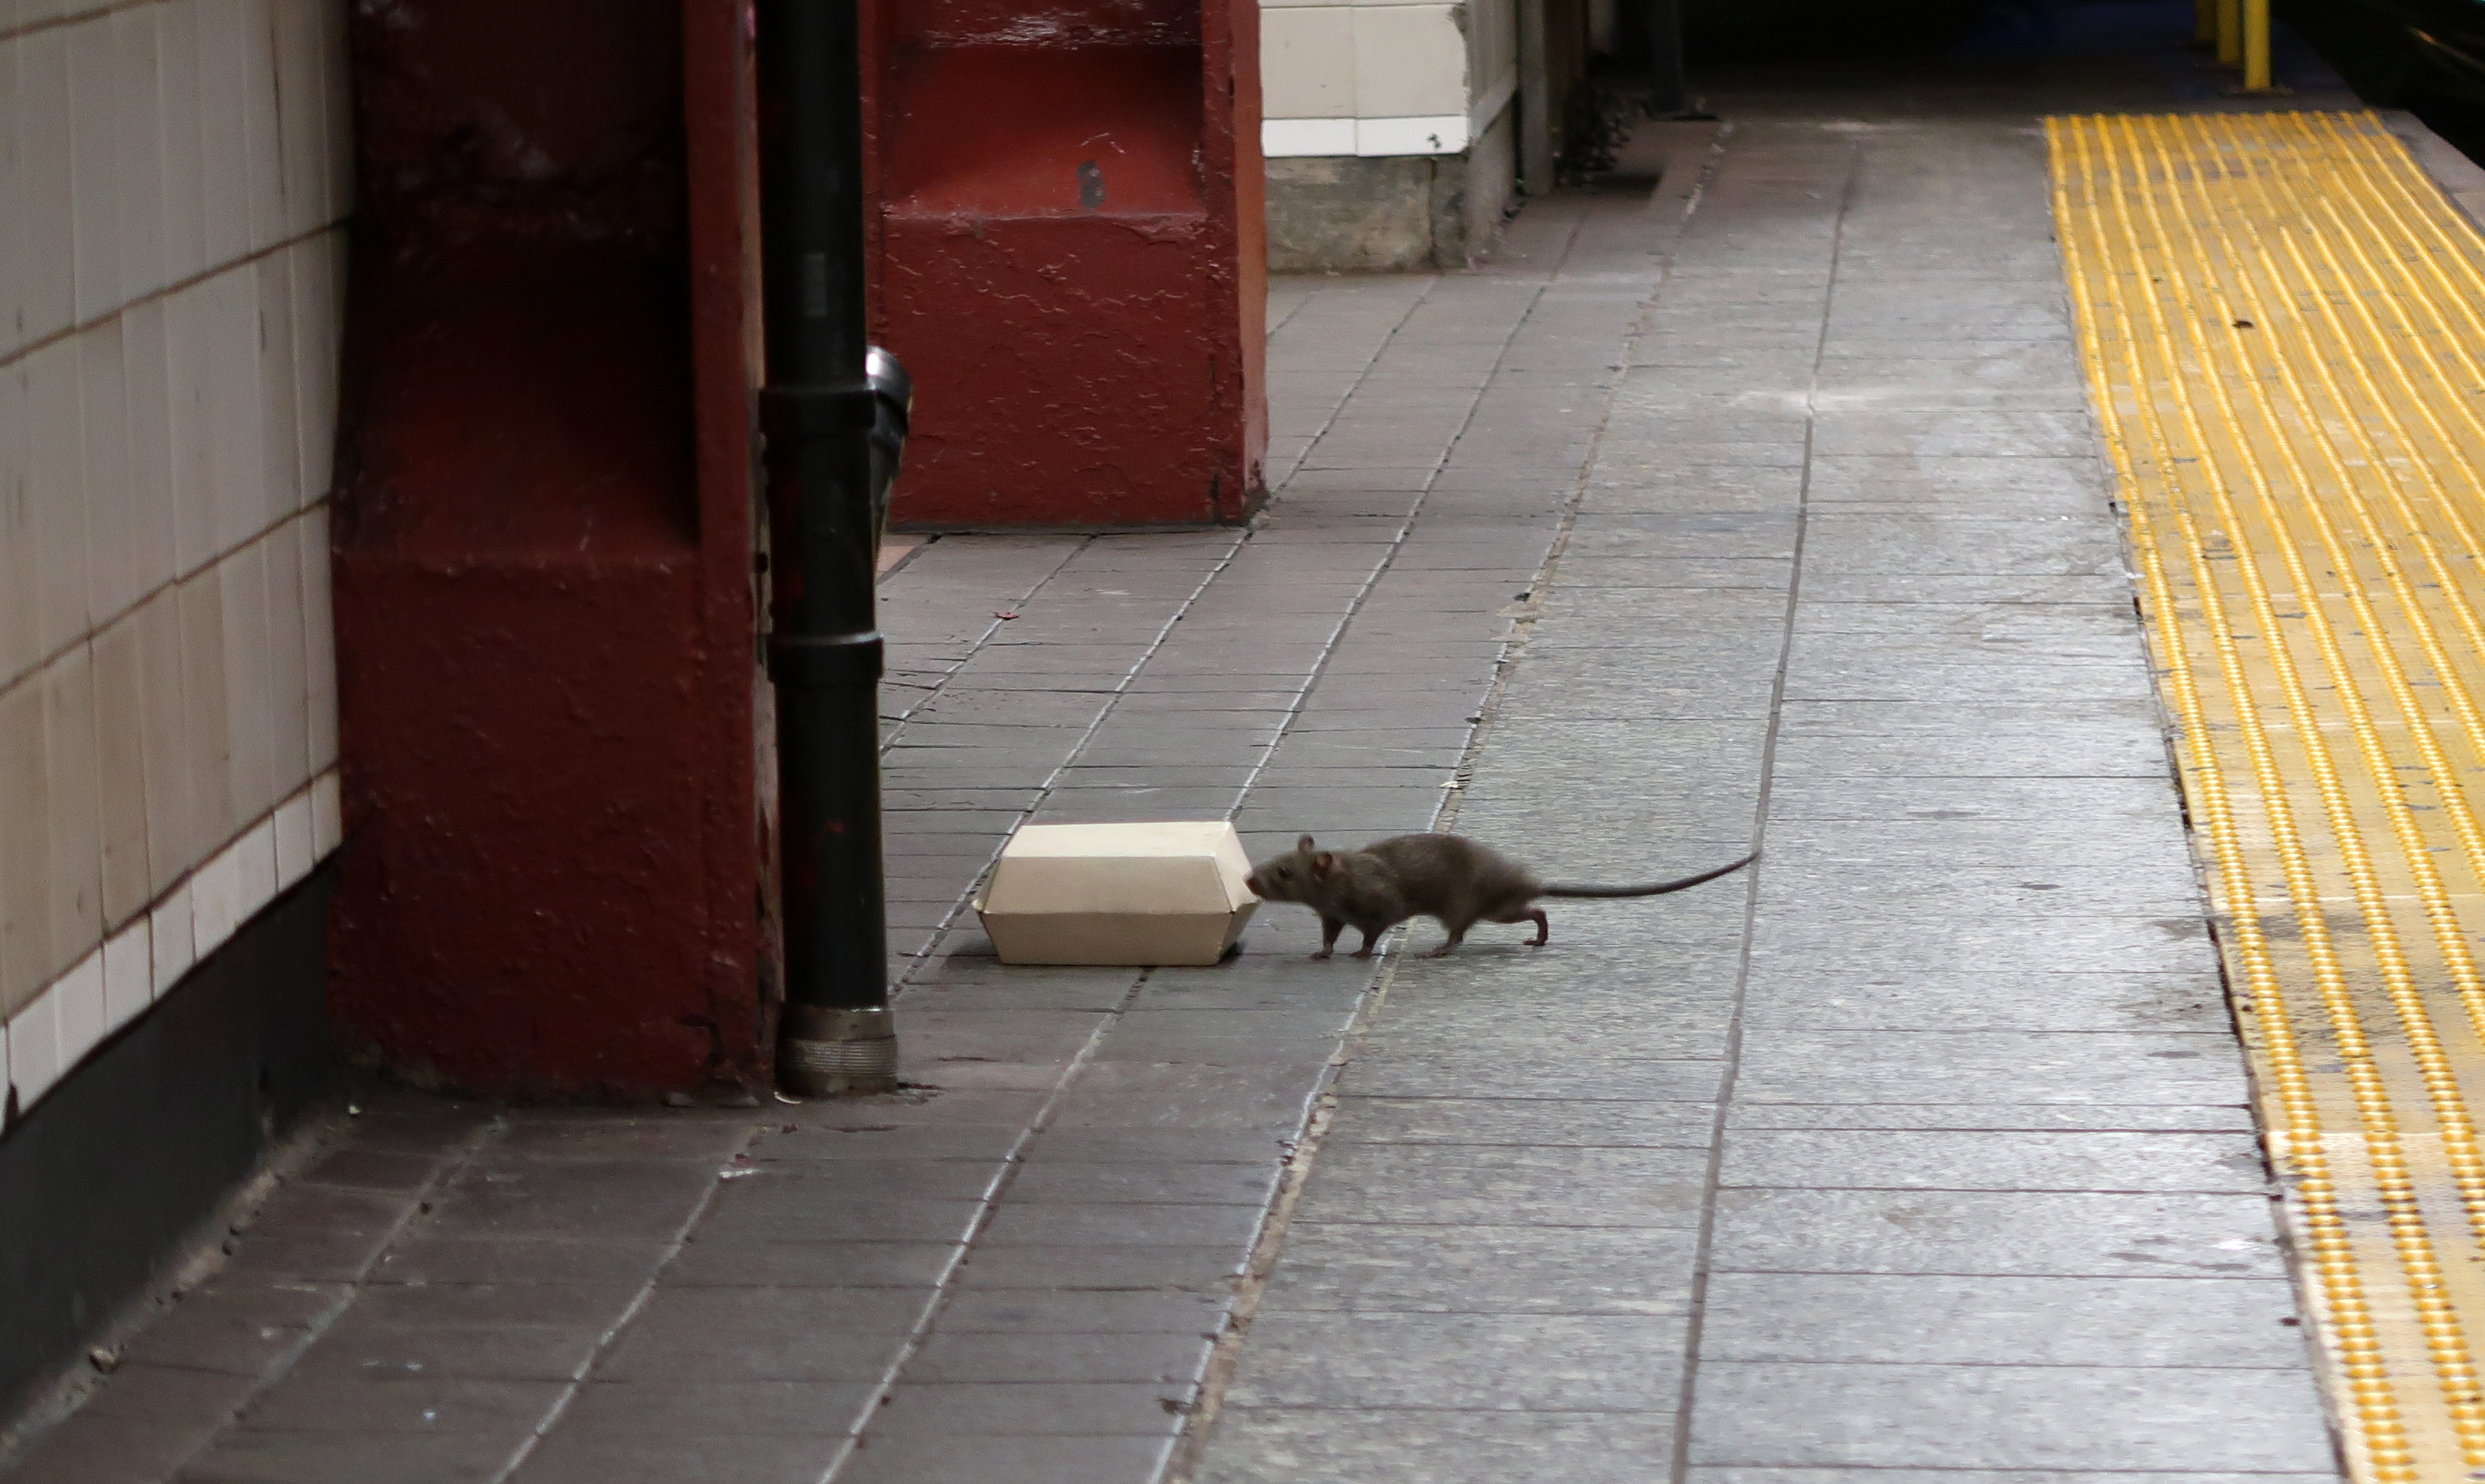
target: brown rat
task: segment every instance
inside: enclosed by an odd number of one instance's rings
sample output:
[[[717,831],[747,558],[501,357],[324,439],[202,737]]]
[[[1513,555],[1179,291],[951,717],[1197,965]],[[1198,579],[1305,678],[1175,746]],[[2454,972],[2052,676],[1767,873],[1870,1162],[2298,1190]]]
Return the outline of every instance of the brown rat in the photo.
[[[1323,920],[1324,943],[1314,958],[1329,958],[1342,929],[1351,924],[1362,931],[1364,942],[1352,957],[1369,957],[1379,935],[1415,915],[1434,915],[1448,930],[1448,939],[1430,956],[1447,957],[1476,922],[1534,923],[1538,931],[1528,946],[1543,946],[1550,937],[1547,915],[1532,904],[1542,897],[1616,898],[1654,896],[1681,890],[1737,871],[1758,858],[1758,851],[1731,864],[1672,881],[1620,886],[1546,882],[1508,856],[1464,837],[1431,832],[1389,837],[1358,850],[1320,851],[1308,833],[1293,850],[1256,866],[1244,883],[1261,899],[1310,904]]]

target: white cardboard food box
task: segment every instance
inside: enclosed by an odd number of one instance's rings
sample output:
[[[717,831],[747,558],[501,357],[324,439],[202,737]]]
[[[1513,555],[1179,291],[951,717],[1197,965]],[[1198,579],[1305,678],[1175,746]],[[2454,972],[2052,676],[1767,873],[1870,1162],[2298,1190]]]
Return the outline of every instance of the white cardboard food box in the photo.
[[[1220,821],[1022,826],[1004,849],[977,912],[1004,963],[1134,966],[1207,965],[1217,962],[1237,939],[1259,902],[1243,883],[1251,868],[1233,824]]]

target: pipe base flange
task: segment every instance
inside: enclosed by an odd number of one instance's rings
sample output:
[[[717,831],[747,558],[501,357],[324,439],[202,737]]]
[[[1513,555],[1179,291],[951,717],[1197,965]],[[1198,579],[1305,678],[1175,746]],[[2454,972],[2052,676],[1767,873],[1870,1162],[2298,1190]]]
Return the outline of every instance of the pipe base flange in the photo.
[[[891,1013],[886,1009],[826,1009],[797,1005],[787,1009],[780,1031],[777,1070],[781,1088],[793,1095],[809,1098],[864,1095],[893,1092],[897,1087],[897,1045]]]

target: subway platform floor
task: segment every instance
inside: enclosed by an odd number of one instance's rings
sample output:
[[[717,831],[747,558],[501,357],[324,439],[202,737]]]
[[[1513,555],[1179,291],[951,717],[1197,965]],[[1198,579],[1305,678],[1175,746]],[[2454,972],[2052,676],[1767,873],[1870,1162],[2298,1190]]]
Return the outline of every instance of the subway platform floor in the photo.
[[[2144,4],[2063,9],[2064,34],[1935,67],[1852,64],[1734,72],[1709,91],[1724,123],[1644,125],[1614,181],[1533,202],[1473,272],[1280,282],[1270,303],[1271,507],[1251,529],[1161,535],[943,537],[887,578],[890,910],[908,1092],[851,1103],[634,1112],[483,1108],[399,1093],[370,1097],[282,1180],[186,1294],[119,1338],[104,1373],[0,1469],[22,1483],[646,1484],[2233,1484],[2338,1476],[2168,747],[2055,240],[2041,114],[2218,106],[2144,40],[2190,15]],[[1759,868],[1655,902],[1555,903],[1548,947],[1487,927],[1445,960],[1421,923],[1379,960],[1317,960],[1309,912],[1263,906],[1239,959],[1210,970],[1005,969],[963,904],[1018,823],[1226,816],[1260,854],[1309,831],[1337,846],[1428,826],[1479,835],[1566,877],[1647,879],[1765,850]]]

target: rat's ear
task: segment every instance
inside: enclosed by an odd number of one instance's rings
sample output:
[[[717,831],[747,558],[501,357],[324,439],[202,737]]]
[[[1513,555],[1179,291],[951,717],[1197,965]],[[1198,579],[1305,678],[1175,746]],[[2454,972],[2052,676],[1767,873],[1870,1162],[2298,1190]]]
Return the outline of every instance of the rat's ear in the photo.
[[[1331,852],[1323,851],[1316,854],[1313,861],[1313,870],[1316,875],[1326,876],[1335,870],[1335,855]],[[1307,844],[1310,837],[1306,836],[1305,840]]]
[[[1304,834],[1299,837],[1297,846],[1298,850],[1306,853],[1312,852],[1315,848],[1314,837],[1308,834]]]

